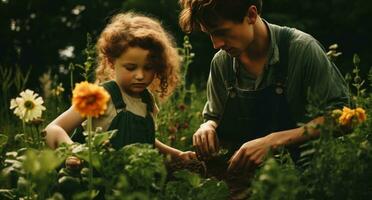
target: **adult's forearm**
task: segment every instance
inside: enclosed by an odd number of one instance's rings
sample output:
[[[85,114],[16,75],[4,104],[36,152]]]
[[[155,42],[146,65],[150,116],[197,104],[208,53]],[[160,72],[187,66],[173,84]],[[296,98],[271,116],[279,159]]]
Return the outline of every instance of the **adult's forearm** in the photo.
[[[318,137],[319,135],[319,130],[316,129],[316,126],[324,123],[324,117],[317,117],[303,126],[293,129],[276,132],[270,134],[265,137],[265,138],[269,140],[269,144],[270,142],[272,148],[275,149],[279,147],[302,143],[312,138]]]

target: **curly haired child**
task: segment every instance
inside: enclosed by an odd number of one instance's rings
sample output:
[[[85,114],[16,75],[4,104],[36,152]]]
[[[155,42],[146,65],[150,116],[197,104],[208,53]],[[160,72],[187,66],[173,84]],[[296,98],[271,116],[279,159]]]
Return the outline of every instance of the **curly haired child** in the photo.
[[[92,118],[93,130],[97,127],[101,127],[103,131],[117,129],[118,131],[115,137],[111,139],[111,143],[114,148],[119,148],[126,145],[134,143],[146,143],[153,144],[161,153],[168,154],[176,158],[180,158],[184,160],[195,158],[195,153],[190,151],[184,152],[171,147],[164,144],[155,138],[155,119],[158,112],[158,108],[154,100],[153,94],[157,95],[159,98],[164,99],[170,95],[175,88],[179,80],[178,74],[180,63],[180,58],[171,35],[164,30],[158,20],[142,15],[131,12],[116,14],[103,30],[98,39],[96,46],[98,57],[98,66],[96,70],[96,76],[97,82],[103,86],[110,94],[111,98],[108,104],[105,113],[97,118]],[[83,123],[85,119],[72,107],[63,113],[53,121],[46,127],[46,142],[51,148],[55,148],[62,143],[66,143],[70,144],[79,139],[78,133],[71,139],[68,133],[72,132]]]

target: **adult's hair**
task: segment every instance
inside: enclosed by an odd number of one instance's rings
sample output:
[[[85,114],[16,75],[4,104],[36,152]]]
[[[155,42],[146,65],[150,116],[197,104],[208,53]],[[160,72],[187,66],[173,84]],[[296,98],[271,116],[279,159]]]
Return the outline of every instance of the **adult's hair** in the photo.
[[[162,27],[160,22],[156,19],[136,13],[130,12],[126,13],[121,13],[112,17],[110,21],[99,36],[96,46],[98,57],[98,66],[96,70],[96,76],[97,82],[101,82],[113,79],[114,77],[114,72],[108,65],[113,62],[123,54],[129,47],[138,47],[149,50],[149,54],[148,61],[155,70],[155,77],[149,88],[154,93],[158,93],[160,97],[166,97],[174,90],[179,80],[180,57],[177,50],[173,37],[166,31]]]
[[[200,25],[202,25],[209,28],[214,27],[218,24],[220,20],[229,20],[234,22],[241,23],[246,15],[249,7],[252,6],[256,6],[258,14],[262,13],[261,12],[262,6],[262,0],[178,0],[182,10],[179,17],[179,23],[182,30],[187,33],[191,33],[195,30],[200,30]]]

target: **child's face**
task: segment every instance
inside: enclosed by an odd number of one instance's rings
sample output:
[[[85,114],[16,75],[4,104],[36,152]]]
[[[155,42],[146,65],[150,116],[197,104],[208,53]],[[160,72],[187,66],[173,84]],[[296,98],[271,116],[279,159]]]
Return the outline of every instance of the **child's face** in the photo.
[[[132,96],[138,97],[153,80],[155,75],[155,71],[148,61],[148,57],[149,51],[138,47],[129,47],[121,56],[114,60],[112,66],[115,71],[115,77],[116,81],[120,86],[123,91]]]

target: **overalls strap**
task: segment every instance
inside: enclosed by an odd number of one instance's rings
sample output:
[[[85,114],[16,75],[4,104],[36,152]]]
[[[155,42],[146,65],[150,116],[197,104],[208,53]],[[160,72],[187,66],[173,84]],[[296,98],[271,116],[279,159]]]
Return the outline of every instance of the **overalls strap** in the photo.
[[[116,110],[117,110],[118,113],[121,110],[125,109],[126,105],[123,100],[122,98],[121,91],[119,87],[116,83],[115,81],[109,81],[102,84],[102,86],[108,91],[110,95]]]
[[[292,29],[287,27],[283,27],[279,34],[278,44],[279,52],[279,62],[275,64],[277,66],[275,66],[278,70],[275,71],[275,81],[278,82],[282,83],[284,86],[286,83],[287,79],[288,65],[290,40],[293,31]]]
[[[147,107],[147,111],[149,112],[153,112],[154,108],[154,105],[155,101],[153,97],[148,90],[149,89],[145,89],[141,94],[142,101],[145,103],[146,103]]]

